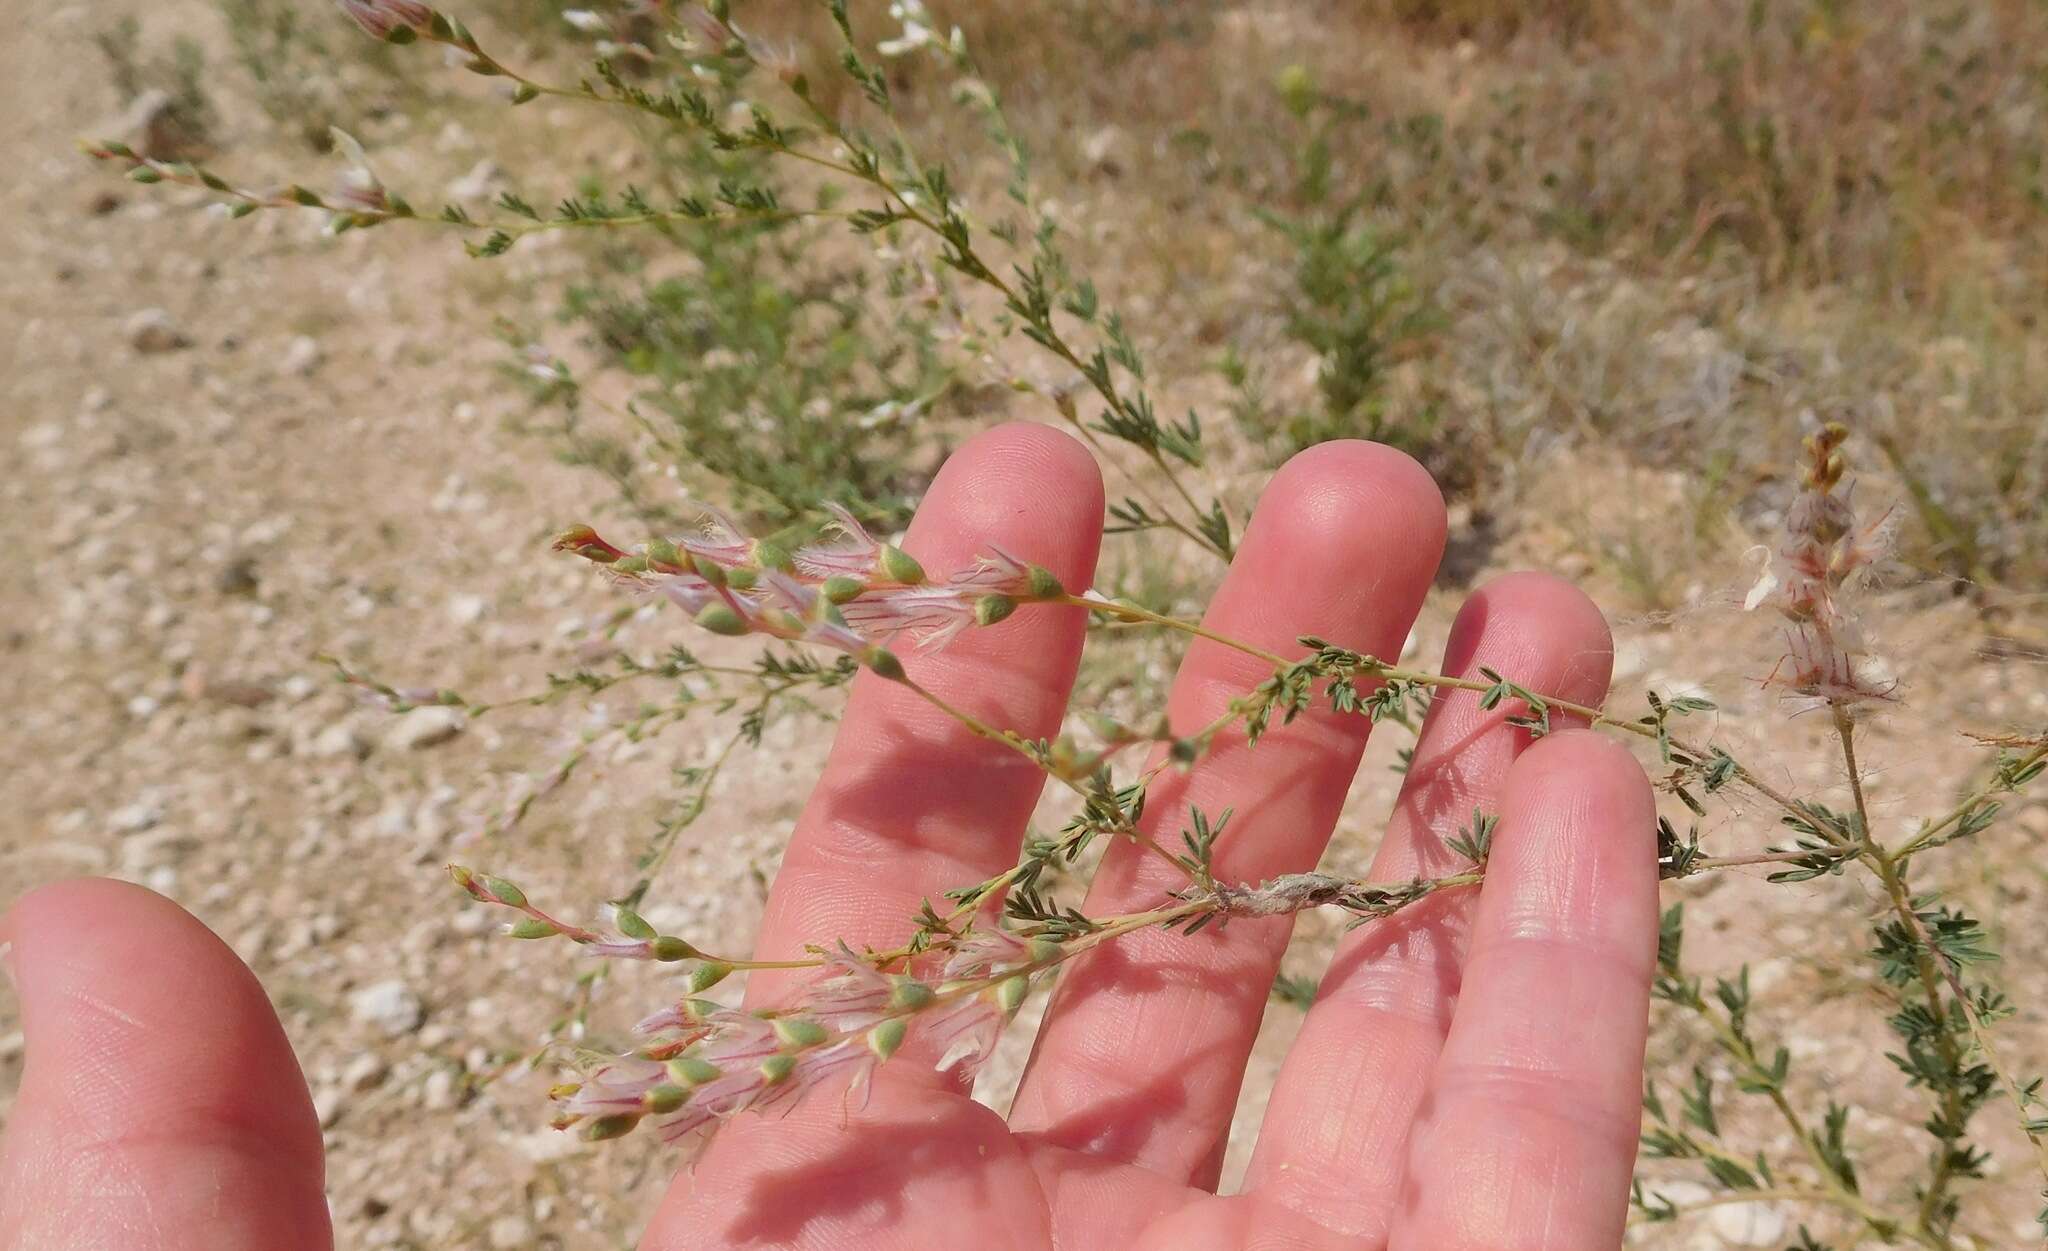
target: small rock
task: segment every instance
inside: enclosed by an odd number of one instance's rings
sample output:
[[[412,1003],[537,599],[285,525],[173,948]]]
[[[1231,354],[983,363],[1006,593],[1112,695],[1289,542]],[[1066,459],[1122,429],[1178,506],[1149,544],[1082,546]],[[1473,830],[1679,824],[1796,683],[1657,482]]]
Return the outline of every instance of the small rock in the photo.
[[[127,714],[136,721],[147,720],[155,715],[161,709],[161,702],[153,696],[143,694],[131,698],[126,705]]]
[[[493,1220],[488,1229],[488,1242],[493,1251],[520,1251],[531,1246],[536,1235],[532,1225],[523,1217],[516,1215],[506,1215]]]
[[[199,846],[199,841],[189,833],[172,828],[158,828],[129,838],[121,845],[121,863],[132,874],[180,863]]]
[[[1716,1235],[1729,1245],[1745,1247],[1777,1247],[1786,1236],[1788,1223],[1784,1214],[1775,1206],[1762,1202],[1745,1202],[1725,1205],[1712,1209],[1708,1217],[1708,1224]]]
[[[279,361],[280,371],[299,376],[308,376],[317,371],[324,359],[324,354],[318,340],[309,335],[298,335],[291,340]]]
[[[179,331],[168,312],[161,308],[145,308],[131,315],[123,326],[125,335],[133,349],[146,354],[153,354],[174,351],[190,346],[191,341]]]
[[[462,625],[474,624],[484,616],[487,608],[487,601],[483,596],[474,594],[464,594],[452,597],[449,607],[450,618],[457,624]]]
[[[247,556],[240,556],[231,560],[218,571],[215,577],[215,587],[221,594],[236,595],[252,595],[258,588],[255,559]]]
[[[160,823],[164,815],[163,810],[156,805],[139,802],[126,805],[114,811],[109,817],[109,824],[116,833],[125,835],[137,834],[150,829]]]
[[[370,744],[359,732],[352,722],[342,721],[326,727],[315,736],[309,745],[308,754],[318,757],[330,758],[347,756],[359,759],[365,757],[370,749]]]
[[[454,1073],[446,1067],[438,1067],[425,1078],[421,1088],[421,1101],[426,1108],[434,1110],[447,1110],[456,1107],[458,1103],[457,1083]]]
[[[341,1081],[346,1089],[359,1092],[374,1089],[385,1081],[390,1071],[387,1063],[378,1055],[366,1052],[356,1057],[343,1072]]]
[[[1096,130],[1085,139],[1082,146],[1082,154],[1086,162],[1100,172],[1110,177],[1120,176],[1126,163],[1125,150],[1128,146],[1123,130],[1114,125],[1109,125]]]
[[[419,997],[401,981],[390,979],[370,985],[357,992],[351,1002],[351,1014],[359,1022],[373,1026],[393,1038],[417,1031],[425,1021],[425,1009]]]
[[[466,717],[460,709],[444,706],[419,707],[407,712],[385,736],[385,746],[398,750],[419,750],[443,744],[462,732],[466,724]]]

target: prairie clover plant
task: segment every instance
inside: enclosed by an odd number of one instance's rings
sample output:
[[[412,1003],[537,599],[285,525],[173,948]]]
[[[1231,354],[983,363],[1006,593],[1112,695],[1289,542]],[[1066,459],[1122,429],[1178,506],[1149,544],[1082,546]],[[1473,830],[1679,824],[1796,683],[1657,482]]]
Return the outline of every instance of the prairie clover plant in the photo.
[[[1658,697],[1634,716],[1560,700],[1491,670],[1469,679],[1402,667],[1334,640],[1305,637],[1294,660],[1134,602],[1064,585],[1025,552],[987,550],[968,568],[928,569],[845,510],[760,536],[717,508],[698,506],[696,527],[622,546],[581,525],[554,540],[633,597],[671,603],[705,631],[764,643],[753,666],[709,665],[681,646],[649,663],[602,644],[532,695],[486,705],[452,691],[393,687],[337,663],[342,678],[393,709],[436,703],[482,713],[562,701],[629,682],[665,684],[675,696],[573,745],[556,768],[523,786],[477,834],[501,837],[574,773],[598,736],[647,734],[702,707],[739,714],[739,729],[711,765],[685,774],[691,792],[662,827],[600,930],[541,911],[514,882],[458,866],[450,871],[472,898],[513,912],[512,937],[567,940],[598,956],[677,965],[681,996],[639,1023],[640,1044],[622,1056],[572,1047],[580,1077],[557,1088],[558,1123],[604,1139],[647,1125],[665,1139],[699,1144],[730,1117],[825,1089],[856,1093],[881,1064],[970,1065],[984,1057],[1034,985],[1077,954],[1146,928],[1191,931],[1241,918],[1334,908],[1361,925],[1484,879],[1495,817],[1482,811],[1442,837],[1467,867],[1446,876],[1380,883],[1313,871],[1252,883],[1218,879],[1213,855],[1231,814],[1190,811],[1179,846],[1161,842],[1138,826],[1153,779],[1202,758],[1227,729],[1251,739],[1313,707],[1409,725],[1435,690],[1467,690],[1537,737],[1560,715],[1643,740],[1663,767],[1662,785],[1696,815],[1730,792],[1778,812],[1784,831],[1760,849],[1715,856],[1667,820],[1651,832],[1664,878],[1761,865],[1774,883],[1856,872],[1877,887],[1870,957],[1898,1042],[1891,1060],[1926,1103],[1927,1162],[1908,1188],[1869,1189],[1855,1159],[1857,1125],[1846,1106],[1801,1107],[1789,1050],[1758,1036],[1747,972],[1709,987],[1683,969],[1683,908],[1665,914],[1655,993],[1717,1049],[1735,1088],[1790,1131],[1791,1151],[1731,1141],[1722,1080],[1704,1066],[1678,1091],[1653,1081],[1645,1094],[1644,1166],[1633,1197],[1638,1221],[1667,1221],[1704,1207],[1764,1198],[1834,1210],[1849,1239],[1958,1248],[1961,1207],[1988,1159],[1971,1135],[1977,1112],[1997,1098],[2011,1103],[2048,1179],[2042,1083],[2003,1062],[1989,1030],[2012,1007],[1981,975],[1992,953],[1980,924],[1915,879],[1920,857],[1991,827],[2002,802],[2048,770],[2048,735],[1986,735],[1991,761],[1950,810],[1900,831],[1875,828],[1857,758],[1858,727],[1895,700],[1894,684],[1855,626],[1854,585],[1886,553],[1890,516],[1862,520],[1851,503],[1842,426],[1828,425],[1807,439],[1799,494],[1749,607],[1783,614],[1788,645],[1768,681],[1828,717],[1847,777],[1839,804],[1787,794],[1686,723],[1714,706],[1697,696]],[[537,232],[809,217],[838,222],[898,257],[927,247],[929,283],[977,352],[1007,338],[1034,345],[1050,371],[1004,370],[1127,476],[1132,493],[1111,506],[1113,530],[1167,530],[1226,560],[1236,547],[1230,511],[1185,480],[1206,455],[1202,421],[1159,416],[1133,336],[1062,256],[1055,227],[1033,213],[1025,154],[959,35],[915,0],[891,4],[892,30],[871,48],[856,35],[846,0],[823,0],[836,40],[829,97],[798,51],[754,38],[733,21],[725,4],[644,3],[622,16],[573,9],[568,27],[597,38],[586,73],[554,84],[500,61],[457,18],[414,0],[339,0],[359,27],[390,44],[441,44],[453,65],[503,83],[514,107],[548,98],[628,111],[681,141],[801,171],[832,188],[801,208],[787,191],[739,176],[659,202],[635,187],[582,191],[545,211],[510,193],[485,217],[452,204],[428,214],[379,179],[359,144],[337,140],[348,169],[331,190],[243,185],[200,165],[154,159],[112,141],[86,145],[139,181],[204,187],[235,217],[293,206],[323,211],[336,232],[406,221],[454,230],[477,257],[498,257]],[[864,670],[905,687],[1076,793],[1079,809],[1056,836],[1031,839],[1017,865],[926,904],[896,949],[858,949],[819,933],[801,960],[751,961],[658,931],[638,911],[655,873],[734,745],[758,740],[766,718]],[[980,721],[915,684],[898,658],[901,648],[941,648],[961,634],[1049,606],[1085,609],[1101,626],[1196,635],[1254,657],[1267,671],[1207,727],[1175,736],[1156,721],[1088,714],[1087,729],[1038,740]],[[946,165],[915,151],[894,118],[891,76],[879,58],[917,57],[937,66],[1010,164],[1009,203],[986,220],[964,201]],[[1058,901],[1049,878],[1103,840],[1128,840],[1171,865],[1180,885],[1145,911],[1093,917]],[[773,1011],[741,1012],[707,996],[736,969],[815,969],[800,997]],[[575,1041],[599,975],[586,973],[556,1034]],[[1692,1170],[1713,1189],[1704,1201],[1668,1197],[1680,1170]],[[1149,768],[1120,768],[1127,750],[1163,746]]]

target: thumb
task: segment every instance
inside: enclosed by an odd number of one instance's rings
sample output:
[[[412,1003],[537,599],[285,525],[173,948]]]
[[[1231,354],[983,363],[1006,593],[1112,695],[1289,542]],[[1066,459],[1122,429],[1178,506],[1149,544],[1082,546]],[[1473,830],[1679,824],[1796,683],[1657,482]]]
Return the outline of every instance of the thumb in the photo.
[[[319,1130],[302,1075],[261,985],[230,949],[178,905],[140,887],[88,878],[44,887],[23,897],[0,924],[0,958],[16,981],[26,1040],[26,1070],[0,1146],[0,1246],[25,1251],[267,1251],[331,1247]]]

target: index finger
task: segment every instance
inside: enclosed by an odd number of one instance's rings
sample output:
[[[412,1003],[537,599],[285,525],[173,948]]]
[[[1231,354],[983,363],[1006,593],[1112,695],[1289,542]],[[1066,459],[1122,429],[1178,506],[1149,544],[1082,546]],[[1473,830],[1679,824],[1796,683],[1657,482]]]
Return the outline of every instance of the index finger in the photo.
[[[1026,822],[1046,779],[1038,766],[1003,745],[980,738],[906,687],[863,671],[856,680],[827,764],[797,823],[768,901],[755,951],[763,960],[800,956],[806,944],[843,941],[855,949],[894,947],[906,938],[921,904],[946,890],[987,879],[1014,864]],[[1100,471],[1082,444],[1050,426],[1016,423],[994,428],[962,446],[943,466],[909,528],[903,547],[938,577],[963,569],[995,546],[1044,567],[1077,592],[1092,583],[1104,505]],[[1034,607],[992,627],[970,629],[936,652],[898,652],[914,682],[982,721],[1032,739],[1057,733],[1079,662],[1087,620],[1078,608]],[[802,973],[761,971],[749,982],[749,1004],[770,1003],[785,995]]]

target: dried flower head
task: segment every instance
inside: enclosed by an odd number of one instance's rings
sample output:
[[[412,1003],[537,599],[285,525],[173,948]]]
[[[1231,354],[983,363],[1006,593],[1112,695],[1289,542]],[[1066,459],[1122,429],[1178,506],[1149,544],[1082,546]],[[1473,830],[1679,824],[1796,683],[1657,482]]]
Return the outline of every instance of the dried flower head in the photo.
[[[1850,433],[1841,423],[1831,423],[1806,439],[1801,491],[1787,510],[1784,536],[1744,605],[1751,610],[1768,603],[1789,619],[1786,653],[1767,681],[1806,696],[1839,705],[1893,698],[1896,684],[1867,650],[1859,624],[1844,604],[1844,592],[1890,550],[1894,525],[1891,509],[1870,522],[1859,522],[1843,477],[1848,463],[1841,447]]]

